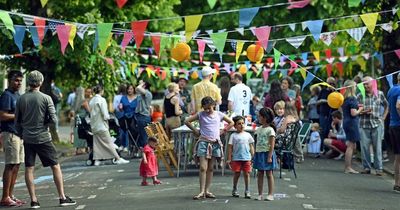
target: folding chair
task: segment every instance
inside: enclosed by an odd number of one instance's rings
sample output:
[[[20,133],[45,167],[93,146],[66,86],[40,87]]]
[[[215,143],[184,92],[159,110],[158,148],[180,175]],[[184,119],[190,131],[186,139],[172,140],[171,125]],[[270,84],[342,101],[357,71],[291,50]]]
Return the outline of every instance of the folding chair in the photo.
[[[279,155],[280,163],[280,178],[282,178],[282,164],[284,160],[284,155],[287,160],[287,167],[289,171],[292,170],[296,179],[297,175],[294,166],[294,160],[293,149],[295,145],[298,135],[301,126],[299,120],[298,122],[290,123],[288,124],[286,129],[284,133],[276,137],[276,149]]]
[[[174,175],[169,163],[167,162],[166,157],[168,157],[176,169],[178,166],[175,158],[175,154],[173,153],[174,149],[174,145],[167,136],[161,124],[162,123],[156,122],[156,123],[152,123],[145,127],[145,130],[148,136],[157,138],[158,142],[158,144],[156,150],[156,154],[159,160],[160,159],[161,159],[167,170],[170,176],[174,176]]]
[[[300,142],[302,149],[308,141],[309,137],[310,137],[310,133],[312,122],[310,121],[302,120],[302,124],[298,134],[298,139]]]

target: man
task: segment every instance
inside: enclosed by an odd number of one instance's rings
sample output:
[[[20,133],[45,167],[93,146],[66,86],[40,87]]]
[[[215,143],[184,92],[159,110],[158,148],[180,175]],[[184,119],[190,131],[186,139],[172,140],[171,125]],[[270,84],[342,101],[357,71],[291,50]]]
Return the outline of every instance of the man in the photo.
[[[190,113],[190,107],[189,105],[191,100],[190,97],[190,92],[187,88],[187,84],[188,82],[185,76],[183,75],[182,74],[179,78],[178,83],[180,91],[179,90],[180,100],[180,104],[184,113]]]
[[[202,110],[201,105],[201,101],[203,97],[209,96],[214,99],[217,103],[218,105],[221,104],[222,100],[220,89],[219,90],[218,86],[211,82],[212,77],[215,72],[215,69],[210,68],[212,67],[204,66],[202,70],[202,74],[203,80],[193,86],[191,97],[192,101],[191,100],[192,108],[192,113],[196,113]]]
[[[246,85],[242,82],[243,78],[241,74],[237,72],[231,75],[231,80],[235,85],[230,89],[228,97],[228,110],[233,111],[236,115],[237,116],[246,116],[250,114],[250,103],[252,95],[251,89]]]
[[[389,129],[390,137],[392,144],[392,148],[395,156],[394,165],[394,177],[395,181],[393,189],[396,192],[400,193],[400,137],[399,139],[400,133],[400,74],[398,74],[397,79],[398,83],[391,88],[390,89],[388,93],[388,99],[390,115],[390,120]]]
[[[53,102],[50,96],[39,91],[44,79],[42,74],[38,71],[32,71],[28,76],[27,80],[30,90],[21,96],[17,102],[15,111],[16,129],[19,135],[24,139],[25,159],[25,180],[31,200],[31,208],[41,208],[35,192],[34,177],[35,156],[38,155],[44,167],[50,166],[52,170],[54,182],[57,188],[60,206],[65,206],[74,205],[77,203],[64,194],[63,178],[61,169],[59,164],[57,161],[57,153],[53,144],[49,131],[49,124],[55,124],[57,119]]]
[[[346,136],[344,131],[342,122],[343,118],[342,114],[340,111],[336,110],[336,111],[332,112],[332,121],[331,128],[332,128],[329,133],[327,138],[324,139],[324,145],[331,149],[331,152],[328,153],[333,154],[331,153],[336,152],[340,155],[335,158],[335,160],[339,160],[343,158],[347,148],[346,143],[345,145]]]
[[[383,130],[383,123],[388,113],[388,103],[382,91],[377,91],[375,94],[372,85],[373,79],[368,76],[363,78],[364,85],[365,89],[365,99],[360,93],[357,97],[359,102],[361,102],[364,108],[360,115],[360,135],[361,139],[360,143],[363,168],[365,169],[360,173],[365,174],[371,174],[371,157],[369,148],[371,143],[373,146],[374,154],[373,167],[375,168],[377,176],[383,176],[382,151],[382,142],[381,138]],[[383,118],[381,116],[380,110],[383,105],[384,109]]]
[[[0,97],[0,117],[1,125],[0,129],[2,133],[5,152],[5,166],[3,174],[3,192],[1,201],[0,206],[5,207],[11,207],[20,206],[26,203],[19,200],[13,196],[13,191],[14,187],[17,177],[19,169],[20,164],[24,162],[24,155],[23,140],[17,134],[14,121],[15,119],[15,108],[16,102],[20,96],[18,92],[21,87],[23,76],[21,72],[13,70],[9,72],[8,77],[8,83],[9,87],[4,91]]]
[[[153,98],[152,94],[149,90],[150,88],[150,84],[141,80],[135,90],[138,95],[138,104],[135,111],[136,115],[136,119],[137,127],[139,135],[138,143],[139,147],[143,148],[146,145],[147,141],[147,133],[145,132],[145,128],[151,121],[150,110],[152,99]]]

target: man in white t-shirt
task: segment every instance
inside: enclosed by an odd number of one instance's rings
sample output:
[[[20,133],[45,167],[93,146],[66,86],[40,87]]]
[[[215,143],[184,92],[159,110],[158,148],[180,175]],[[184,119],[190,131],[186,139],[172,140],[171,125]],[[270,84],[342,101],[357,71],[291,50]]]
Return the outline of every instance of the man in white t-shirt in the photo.
[[[228,97],[228,109],[231,111],[235,112],[236,115],[246,116],[250,114],[250,103],[252,95],[251,89],[242,82],[243,78],[241,74],[239,73],[235,73],[231,75],[231,81],[236,84],[235,86],[231,87]]]

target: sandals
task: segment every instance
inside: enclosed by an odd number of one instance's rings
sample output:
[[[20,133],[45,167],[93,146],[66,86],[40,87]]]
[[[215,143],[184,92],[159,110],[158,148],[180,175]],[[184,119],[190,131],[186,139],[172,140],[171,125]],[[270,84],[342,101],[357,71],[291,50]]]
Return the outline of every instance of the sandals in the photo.
[[[141,186],[149,186],[149,183],[145,181],[144,180],[141,184]]]
[[[152,184],[157,185],[161,185],[163,183],[159,180],[156,180],[152,182],[154,183]]]
[[[207,192],[205,196],[207,198],[212,198],[212,199],[216,198],[216,196],[210,192]]]
[[[193,200],[199,200],[205,198],[205,195],[202,193],[200,193],[200,194],[193,196]]]

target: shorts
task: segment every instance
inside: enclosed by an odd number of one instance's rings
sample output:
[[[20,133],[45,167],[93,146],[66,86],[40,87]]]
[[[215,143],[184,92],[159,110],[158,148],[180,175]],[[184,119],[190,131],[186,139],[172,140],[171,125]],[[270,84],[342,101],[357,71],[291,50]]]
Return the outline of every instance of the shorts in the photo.
[[[19,164],[24,162],[24,151],[23,140],[13,133],[5,132],[2,133],[4,145],[5,159],[5,164]]]
[[[339,140],[332,138],[331,145],[335,147],[339,150],[344,153],[346,152],[347,147],[344,141]]]
[[[393,152],[396,155],[400,155],[400,126],[390,126],[389,129],[390,140],[391,140]]]
[[[171,130],[175,128],[177,128],[181,126],[181,118],[178,116],[174,116],[166,118],[166,129],[167,127],[170,131]]]
[[[57,153],[54,144],[51,142],[44,142],[46,143],[38,144],[24,144],[25,154],[25,166],[27,167],[31,167],[35,166],[35,162],[36,154],[38,155],[42,163],[43,167],[53,166],[58,164],[57,157]]]
[[[231,168],[233,172],[240,172],[242,171],[247,172],[251,172],[252,170],[251,161],[232,161],[230,164]]]
[[[217,143],[210,143],[203,141],[199,141],[197,145],[197,156],[200,157],[207,157],[207,150],[208,144],[211,144],[212,148],[212,149],[211,153],[212,157],[222,157],[222,153],[220,145]]]

